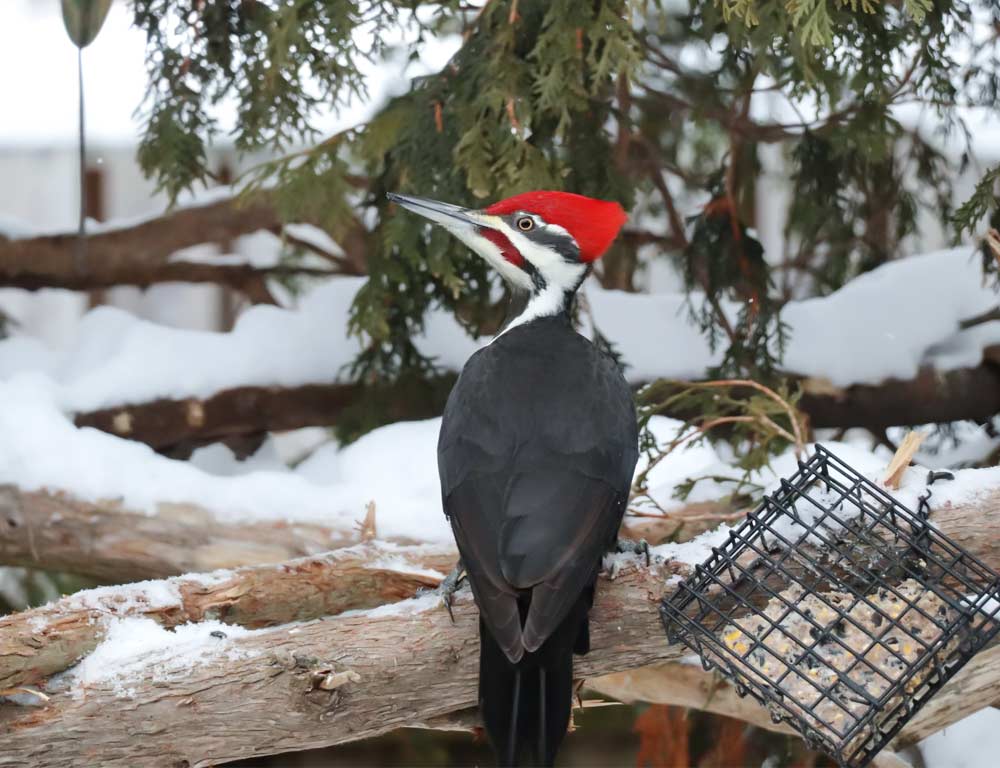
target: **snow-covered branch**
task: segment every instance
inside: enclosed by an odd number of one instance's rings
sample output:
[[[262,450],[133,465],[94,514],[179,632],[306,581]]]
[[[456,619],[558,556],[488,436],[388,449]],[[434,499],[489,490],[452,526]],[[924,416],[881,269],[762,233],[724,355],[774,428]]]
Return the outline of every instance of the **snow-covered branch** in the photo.
[[[205,443],[312,426],[336,426],[343,412],[362,394],[359,384],[331,383],[284,387],[240,387],[220,391],[207,398],[161,399],[144,403],[128,404],[76,414],[74,423],[145,443],[156,449],[186,452]],[[1000,345],[984,349],[984,362],[976,367],[941,372],[925,366],[913,380],[890,380],[878,385],[856,385],[843,389],[812,379],[803,380],[804,394],[798,405],[815,428],[839,428],[862,427],[877,431],[893,426],[906,426],[967,420],[982,421],[1000,412]],[[399,398],[396,418],[413,419],[435,415],[434,403],[418,398]],[[665,415],[681,417],[685,414],[666,411]]]
[[[255,631],[211,623],[172,633],[144,624],[126,624],[78,666],[47,688],[48,701],[41,707],[0,707],[0,727],[5,733],[0,765],[72,766],[89,764],[98,752],[102,765],[207,765],[250,756],[305,749],[369,737],[397,728],[435,724],[475,706],[478,645],[476,609],[466,595],[457,602],[454,624],[435,595],[361,613]],[[683,649],[667,646],[656,608],[663,586],[662,574],[642,568],[602,584],[593,613],[592,652],[577,662],[577,674],[588,677],[682,656]],[[137,644],[146,652],[133,655]]]
[[[272,565],[264,565],[84,591],[41,607],[0,618],[0,690],[33,684],[64,670],[95,649],[115,623],[125,619],[149,619],[168,629],[192,622],[217,620],[250,628],[271,626],[369,608],[415,596],[418,589],[436,586],[456,562],[456,552],[448,546],[394,546],[383,543],[362,545]]]

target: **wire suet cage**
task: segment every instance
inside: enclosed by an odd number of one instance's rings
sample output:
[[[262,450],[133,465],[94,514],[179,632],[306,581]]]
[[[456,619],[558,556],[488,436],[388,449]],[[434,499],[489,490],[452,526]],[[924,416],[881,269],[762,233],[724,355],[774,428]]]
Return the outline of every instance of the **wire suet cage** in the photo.
[[[768,709],[773,720],[790,724],[812,747],[830,754],[841,766],[857,768],[868,763],[918,711],[1000,628],[1000,576],[935,528],[924,512],[914,513],[820,445],[814,454],[761,503],[661,606],[661,614],[670,642],[682,642],[698,654],[705,669],[717,669],[733,682],[739,695],[749,694]]]

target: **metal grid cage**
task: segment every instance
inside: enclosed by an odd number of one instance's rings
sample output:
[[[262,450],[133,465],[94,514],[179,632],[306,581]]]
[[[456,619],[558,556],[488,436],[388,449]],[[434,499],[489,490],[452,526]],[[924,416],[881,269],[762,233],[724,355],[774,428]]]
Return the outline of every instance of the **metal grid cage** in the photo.
[[[811,747],[825,751],[842,766],[863,766],[873,758],[936,691],[1000,630],[1000,576],[938,531],[923,514],[913,513],[820,445],[813,455],[760,504],[661,606],[661,614],[670,642],[680,641],[697,653],[706,669],[716,668],[733,682],[739,695],[749,694],[769,709],[774,722],[785,721],[799,732]]]

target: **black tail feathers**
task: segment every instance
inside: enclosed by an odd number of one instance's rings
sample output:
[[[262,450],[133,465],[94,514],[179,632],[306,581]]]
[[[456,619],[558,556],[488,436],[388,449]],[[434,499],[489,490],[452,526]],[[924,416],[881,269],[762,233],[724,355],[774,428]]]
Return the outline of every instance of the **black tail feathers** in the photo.
[[[484,623],[480,620],[480,661],[479,694],[480,707],[486,730],[500,766],[534,765],[551,766],[568,727],[572,705],[573,687],[573,654],[589,651],[588,601],[581,595],[579,610],[573,610],[555,633],[535,652],[525,654],[517,664],[512,664],[494,640]]]

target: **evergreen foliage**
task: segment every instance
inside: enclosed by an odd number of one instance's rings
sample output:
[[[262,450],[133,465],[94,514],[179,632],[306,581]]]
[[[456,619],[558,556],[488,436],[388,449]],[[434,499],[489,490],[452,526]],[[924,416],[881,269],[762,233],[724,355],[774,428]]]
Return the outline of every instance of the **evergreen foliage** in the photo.
[[[475,207],[530,188],[564,189],[622,202],[633,213],[629,227],[597,269],[605,286],[632,290],[650,258],[673,258],[691,290],[704,292],[708,301],[691,305],[697,323],[726,353],[717,374],[778,383],[784,334],[777,312],[789,297],[829,293],[856,275],[904,254],[923,211],[930,211],[958,234],[976,229],[996,208],[997,170],[986,174],[972,198],[956,210],[951,183],[958,162],[939,151],[939,142],[898,120],[896,107],[917,104],[932,113],[941,132],[969,139],[959,107],[998,111],[1000,87],[1000,9],[990,0],[497,0],[468,6],[459,0],[235,0],[193,4],[164,0],[132,0],[137,24],[147,33],[150,80],[140,161],[170,196],[209,177],[204,147],[218,135],[211,108],[222,99],[235,99],[240,117],[233,140],[241,151],[268,149],[287,154],[256,169],[249,179],[250,192],[267,184],[285,216],[319,223],[336,238],[357,222],[359,209],[368,228],[365,255],[370,279],[352,309],[351,328],[368,341],[352,372],[369,383],[406,375],[431,377],[436,369],[411,343],[429,307],[444,306],[475,334],[496,328],[496,280],[463,245],[413,216],[392,215],[384,193],[399,190]],[[344,104],[365,88],[358,64],[386,54],[388,31],[418,28],[420,37],[461,34],[462,46],[442,72],[417,79],[409,92],[388,102],[369,123],[317,142],[310,120],[319,105]],[[792,191],[782,260],[767,260],[751,227],[765,155],[784,159]],[[794,120],[769,118],[768,106],[781,106]],[[734,318],[722,313],[727,300],[741,307]]]

